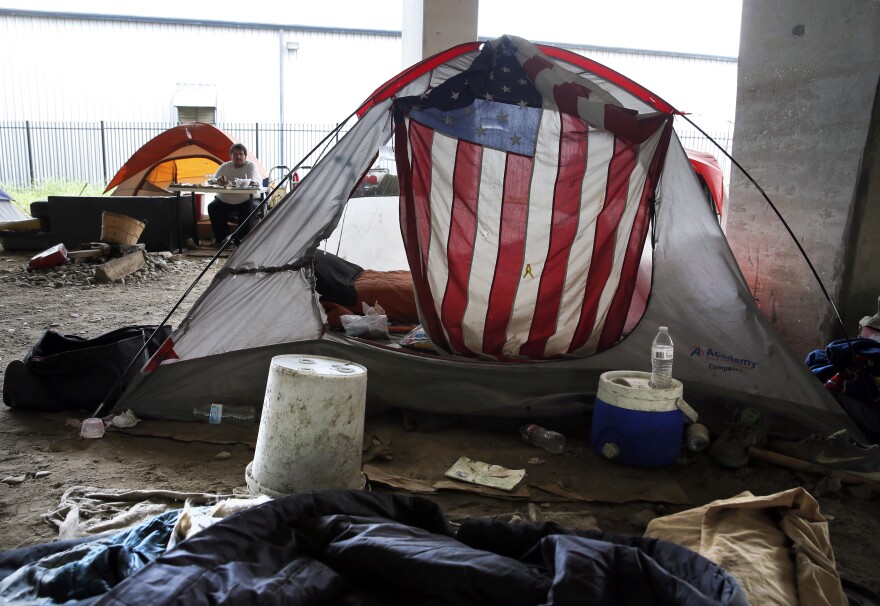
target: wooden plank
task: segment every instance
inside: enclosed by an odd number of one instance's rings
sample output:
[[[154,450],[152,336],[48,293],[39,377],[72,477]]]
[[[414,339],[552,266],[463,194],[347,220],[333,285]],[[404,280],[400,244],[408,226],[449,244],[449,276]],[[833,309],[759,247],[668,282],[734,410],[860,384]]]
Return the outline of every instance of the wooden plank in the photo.
[[[876,488],[880,488],[880,473],[864,473],[831,469],[824,466],[778,453],[755,447],[749,447],[749,455],[755,458],[791,469],[801,471],[823,475],[834,478],[838,478],[843,482],[855,484],[866,484]]]
[[[6,221],[0,222],[0,231],[8,231],[31,232],[39,231],[41,228],[40,218],[31,218],[29,219],[25,219],[10,221]]]
[[[95,277],[100,281],[111,282],[122,278],[140,269],[145,266],[145,258],[143,252],[139,251],[119,258],[113,259],[102,264],[95,269]]]
[[[84,259],[90,259],[99,258],[103,255],[103,251],[100,249],[88,249],[86,250],[80,250],[68,251],[68,258],[73,260]]]

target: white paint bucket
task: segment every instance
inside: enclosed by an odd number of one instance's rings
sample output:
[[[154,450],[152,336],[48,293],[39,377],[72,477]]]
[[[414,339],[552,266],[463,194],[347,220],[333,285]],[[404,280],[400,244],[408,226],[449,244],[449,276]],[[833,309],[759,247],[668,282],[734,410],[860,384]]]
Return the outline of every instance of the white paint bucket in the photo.
[[[303,355],[280,355],[272,359],[268,378],[254,459],[246,470],[246,478],[250,492],[274,497],[312,489],[339,488],[358,489],[365,485],[361,467],[367,372],[363,366],[346,361],[327,357]]]

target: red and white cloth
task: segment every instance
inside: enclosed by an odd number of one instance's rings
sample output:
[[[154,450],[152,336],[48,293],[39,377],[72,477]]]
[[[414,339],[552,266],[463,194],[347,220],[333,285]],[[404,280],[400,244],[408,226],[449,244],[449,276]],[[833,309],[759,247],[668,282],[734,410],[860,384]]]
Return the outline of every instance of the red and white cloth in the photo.
[[[436,345],[450,353],[496,360],[539,359],[589,355],[610,347],[622,334],[647,233],[651,202],[671,131],[671,115],[657,112],[639,115],[594,82],[559,67],[528,42],[506,36],[498,46],[487,45],[469,69],[423,95],[397,100],[396,150],[401,186],[401,225],[423,324]]]

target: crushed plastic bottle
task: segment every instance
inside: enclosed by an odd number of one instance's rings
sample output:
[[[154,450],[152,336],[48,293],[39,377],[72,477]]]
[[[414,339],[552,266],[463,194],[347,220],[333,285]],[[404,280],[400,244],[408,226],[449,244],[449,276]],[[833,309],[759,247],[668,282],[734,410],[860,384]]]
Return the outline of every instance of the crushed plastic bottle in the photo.
[[[708,430],[706,426],[700,423],[692,423],[687,427],[686,434],[686,444],[689,451],[697,453],[705,451],[709,447],[710,441]]]
[[[214,403],[214,404],[200,406],[193,408],[193,416],[195,420],[207,421],[212,424],[219,424],[223,422],[244,423],[254,423],[256,419],[255,411],[254,407],[246,406],[237,406]]]
[[[672,371],[674,351],[672,338],[669,334],[667,327],[661,326],[653,341],[651,348],[651,360],[652,368],[650,382],[650,387],[657,389],[666,389],[672,385]]]
[[[543,448],[552,453],[560,453],[565,449],[566,441],[564,435],[554,431],[548,430],[535,424],[531,424],[521,427],[520,432],[523,440],[530,444]]]

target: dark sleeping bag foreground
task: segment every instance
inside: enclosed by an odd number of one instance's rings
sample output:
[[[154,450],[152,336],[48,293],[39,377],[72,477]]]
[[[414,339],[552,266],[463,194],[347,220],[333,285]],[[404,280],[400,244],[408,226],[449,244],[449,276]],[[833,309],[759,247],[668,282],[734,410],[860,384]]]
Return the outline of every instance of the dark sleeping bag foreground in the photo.
[[[366,492],[333,490],[302,493],[271,501],[225,519],[171,549],[111,589],[95,603],[108,605],[217,604],[456,604],[593,604],[672,605],[747,604],[738,583],[720,567],[684,548],[659,540],[613,536],[602,532],[569,531],[555,524],[512,524],[486,519],[466,520],[455,534],[438,506],[427,499]]]

